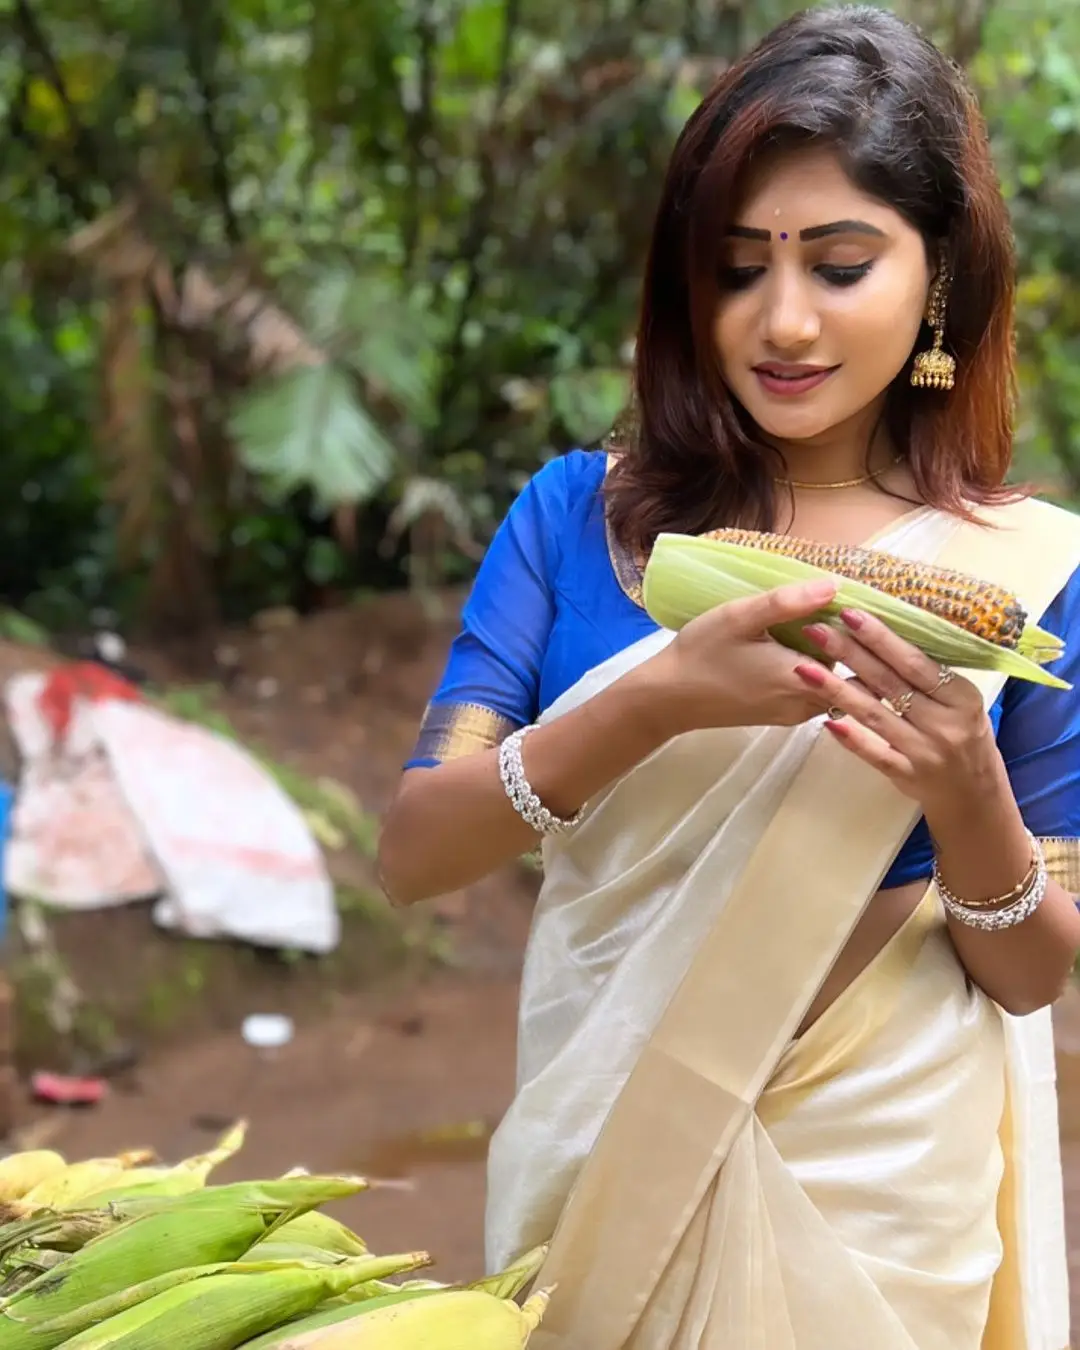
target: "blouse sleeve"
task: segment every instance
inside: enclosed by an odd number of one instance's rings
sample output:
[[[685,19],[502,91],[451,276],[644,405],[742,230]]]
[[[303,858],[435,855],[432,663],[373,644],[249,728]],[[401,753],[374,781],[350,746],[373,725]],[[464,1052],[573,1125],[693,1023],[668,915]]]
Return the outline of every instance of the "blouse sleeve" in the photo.
[[[1074,573],[1039,623],[1066,641],[1065,655],[1050,668],[1073,686],[1069,692],[1015,679],[1005,685],[998,744],[1007,767],[1012,787],[1028,828],[1042,840],[1052,875],[1071,893],[1080,895],[1080,571]]]
[[[404,768],[427,767],[496,746],[515,729],[536,719],[541,669],[554,617],[553,581],[561,535],[560,522],[566,511],[566,469],[562,460],[554,460],[539,471],[522,490],[496,532],[482,562],[463,612],[461,627],[453,643],[441,682],[425,712],[416,745]]]

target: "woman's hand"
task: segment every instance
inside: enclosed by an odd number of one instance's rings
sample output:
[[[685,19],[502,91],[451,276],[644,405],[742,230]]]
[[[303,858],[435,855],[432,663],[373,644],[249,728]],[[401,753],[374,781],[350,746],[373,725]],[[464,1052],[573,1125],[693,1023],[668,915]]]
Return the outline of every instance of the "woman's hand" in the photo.
[[[972,683],[939,665],[872,616],[856,611],[845,611],[840,615],[848,630],[845,634],[823,625],[811,625],[804,631],[829,661],[845,664],[857,678],[847,681],[816,663],[799,663],[797,673],[804,686],[817,694],[819,708],[829,708],[835,719],[825,724],[838,741],[891,779],[901,791],[921,804],[928,815],[939,809],[954,817],[968,803],[974,804],[1005,782],[1004,768],[981,695]]]
[[[835,597],[836,584],[828,580],[784,586],[761,594],[721,605],[687,624],[663,651],[639,668],[642,680],[647,680],[668,736],[705,727],[794,726],[821,714],[822,706],[817,687],[803,682],[795,672],[801,667],[827,675],[827,668],[779,644],[767,632],[777,625],[807,620]]]

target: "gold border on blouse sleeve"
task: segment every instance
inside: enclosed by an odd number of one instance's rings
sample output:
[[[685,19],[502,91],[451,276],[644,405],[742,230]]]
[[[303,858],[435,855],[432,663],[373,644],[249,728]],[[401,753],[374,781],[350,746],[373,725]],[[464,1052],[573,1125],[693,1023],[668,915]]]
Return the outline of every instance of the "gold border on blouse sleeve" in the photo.
[[[414,754],[416,758],[428,758],[443,762],[470,755],[493,748],[500,744],[518,725],[511,719],[478,704],[444,702],[436,704],[429,704],[423,719]]]
[[[1038,839],[1044,853],[1049,874],[1063,889],[1074,895],[1080,895],[1080,839],[1056,836],[1044,837]]]

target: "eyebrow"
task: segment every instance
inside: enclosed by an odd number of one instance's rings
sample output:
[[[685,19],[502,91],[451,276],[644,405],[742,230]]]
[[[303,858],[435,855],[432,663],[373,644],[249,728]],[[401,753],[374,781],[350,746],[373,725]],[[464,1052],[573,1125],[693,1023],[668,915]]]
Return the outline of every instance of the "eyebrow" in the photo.
[[[802,242],[809,242],[839,234],[860,234],[880,238],[885,238],[883,231],[865,221],[853,220],[842,220],[807,228],[801,231],[799,237]],[[732,225],[727,231],[727,236],[763,242],[769,242],[773,236],[769,230]]]

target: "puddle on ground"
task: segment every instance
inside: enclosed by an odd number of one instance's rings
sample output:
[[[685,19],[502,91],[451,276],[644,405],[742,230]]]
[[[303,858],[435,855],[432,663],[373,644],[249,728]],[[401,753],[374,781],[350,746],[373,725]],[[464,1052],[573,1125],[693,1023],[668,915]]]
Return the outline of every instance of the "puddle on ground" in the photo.
[[[485,1161],[494,1126],[486,1120],[473,1120],[375,1140],[364,1151],[356,1168],[362,1175],[391,1179],[409,1176],[420,1167],[438,1164]]]

